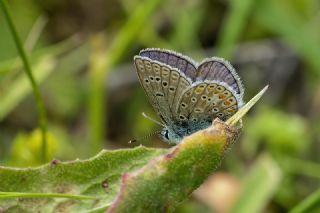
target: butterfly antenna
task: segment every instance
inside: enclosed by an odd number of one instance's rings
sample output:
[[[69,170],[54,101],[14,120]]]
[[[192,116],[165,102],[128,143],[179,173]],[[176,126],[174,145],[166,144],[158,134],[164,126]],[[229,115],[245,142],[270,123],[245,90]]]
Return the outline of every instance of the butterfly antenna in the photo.
[[[143,141],[155,135],[160,133],[161,131],[162,130],[158,131],[157,131],[149,134],[141,138],[137,139],[130,140],[128,143],[130,143],[128,144],[134,143],[138,141]]]
[[[151,121],[163,127],[164,127],[166,126],[162,123],[150,117],[143,112],[142,111],[142,116]]]

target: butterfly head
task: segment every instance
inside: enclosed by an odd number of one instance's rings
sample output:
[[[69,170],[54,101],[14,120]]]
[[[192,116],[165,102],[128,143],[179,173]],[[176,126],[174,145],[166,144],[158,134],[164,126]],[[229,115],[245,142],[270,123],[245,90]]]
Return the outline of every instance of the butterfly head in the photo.
[[[165,128],[164,127],[160,133],[160,138],[166,142],[172,144],[177,144],[181,142],[182,138],[182,137],[166,127]]]

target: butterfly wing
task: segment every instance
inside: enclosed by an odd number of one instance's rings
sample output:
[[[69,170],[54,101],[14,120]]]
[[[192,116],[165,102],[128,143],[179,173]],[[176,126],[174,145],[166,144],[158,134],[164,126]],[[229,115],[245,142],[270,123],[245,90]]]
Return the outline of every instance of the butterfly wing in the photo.
[[[244,91],[242,83],[232,66],[226,60],[219,58],[212,58],[204,60],[199,66],[189,58],[173,51],[156,49],[147,49],[141,51],[139,55],[134,58],[136,69],[141,83],[153,107],[165,125],[178,135],[183,136],[203,128],[211,123],[214,118],[218,117],[225,120],[233,115],[243,104],[242,98]]]
[[[170,50],[158,49],[154,48],[151,48],[140,51],[139,56],[143,56],[170,66],[177,69],[183,73],[189,78],[193,81],[196,79],[197,73],[197,63],[195,62],[190,58],[179,53]]]
[[[135,56],[134,61],[136,69],[140,82],[144,89],[148,97],[151,104],[163,122],[168,126],[174,126],[173,115],[174,110],[177,106],[176,98],[179,98],[179,94],[183,92],[187,88],[191,86],[191,80],[187,78],[185,74],[181,72],[177,69],[158,61],[149,58],[144,56]]]
[[[212,58],[206,59],[199,65],[197,74],[196,81],[210,81],[214,80],[218,82],[224,82],[242,98],[243,97],[244,89],[243,85],[240,79],[235,70],[229,62],[221,58],[214,57]]]
[[[214,80],[212,81],[208,81],[195,83],[188,89],[183,93],[179,101],[179,104],[176,110],[177,120],[184,121],[188,121],[188,123],[207,123],[212,121],[215,117],[219,117],[220,119],[225,120],[232,116],[238,109],[243,103],[240,97],[228,84],[219,82]]]

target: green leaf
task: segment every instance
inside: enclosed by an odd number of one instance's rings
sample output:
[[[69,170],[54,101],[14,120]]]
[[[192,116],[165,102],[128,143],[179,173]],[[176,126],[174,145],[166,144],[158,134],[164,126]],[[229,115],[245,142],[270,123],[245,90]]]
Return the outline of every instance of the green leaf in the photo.
[[[0,110],[0,120],[1,120],[16,107],[25,96],[31,92],[30,82],[26,76],[21,73],[18,78],[13,81],[8,87],[2,89],[0,93],[0,99],[1,103]],[[34,66],[34,74],[35,78],[39,83],[45,80],[48,76],[54,69],[56,65],[56,59],[48,55],[44,55]]]
[[[204,182],[207,178],[220,164],[226,150],[230,145],[234,143],[238,136],[239,130],[228,125],[216,118],[211,127],[197,132],[189,136],[184,138],[182,142],[178,145],[169,150],[166,154],[154,159],[140,169],[134,172],[124,174],[122,178],[122,183],[120,191],[108,212],[171,212],[178,204],[184,200],[197,188]]]
[[[311,195],[304,200],[291,210],[290,213],[295,213],[312,212],[319,212],[320,210],[320,189],[318,189]]]
[[[108,212],[157,212],[165,210],[173,210],[179,203],[187,198],[220,164],[225,151],[237,138],[239,130],[230,126],[217,119],[210,127],[185,138],[180,144],[168,150],[164,149],[149,149],[141,146],[132,150],[104,151],[97,156],[89,160],[64,163],[54,160],[50,164],[38,168],[18,169],[0,167],[0,190],[5,192],[0,193],[0,207],[5,210],[13,210],[25,212],[58,212],[100,211],[112,204]]]
[[[219,36],[218,49],[218,55],[227,58],[231,58],[232,56],[233,50],[241,37],[243,33],[248,22],[249,17],[253,10],[256,0],[231,0],[230,3],[230,9],[225,19]]]
[[[226,151],[238,138],[241,129],[233,127],[261,96],[266,89],[266,87],[250,101],[228,121],[233,125],[228,125],[217,118],[209,127],[184,138],[179,144],[168,150],[139,147],[131,150],[103,151],[97,156],[89,160],[64,163],[54,160],[50,164],[38,168],[18,169],[0,167],[0,209],[5,210],[25,212],[69,212],[100,212],[109,207],[108,212],[166,212],[174,210],[177,205],[184,200],[207,179],[210,174],[220,165]]]
[[[122,173],[131,171],[140,167],[154,157],[166,152],[166,150],[160,149],[153,149],[142,147],[129,150],[109,151],[103,151],[93,158],[88,160],[77,160],[65,163],[54,160],[49,164],[36,168],[19,169],[4,167],[0,167],[0,191],[10,192],[12,193],[0,193],[0,210],[17,210],[21,212],[59,212],[77,212],[103,206],[111,202],[119,190],[120,178]],[[90,199],[83,200],[76,197],[66,198],[56,198],[60,193],[60,196],[89,196],[94,197],[94,200]],[[20,199],[9,199],[8,195],[18,197]],[[26,199],[26,192],[38,194],[31,194]],[[24,193],[19,196],[16,192]],[[46,193],[42,195],[38,193]]]

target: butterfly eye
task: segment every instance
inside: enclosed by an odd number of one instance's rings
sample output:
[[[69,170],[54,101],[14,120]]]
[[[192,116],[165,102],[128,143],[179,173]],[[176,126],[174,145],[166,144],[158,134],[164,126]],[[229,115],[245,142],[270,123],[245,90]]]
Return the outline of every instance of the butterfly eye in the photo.
[[[164,136],[168,141],[169,139],[169,132],[170,131],[166,130]]]

